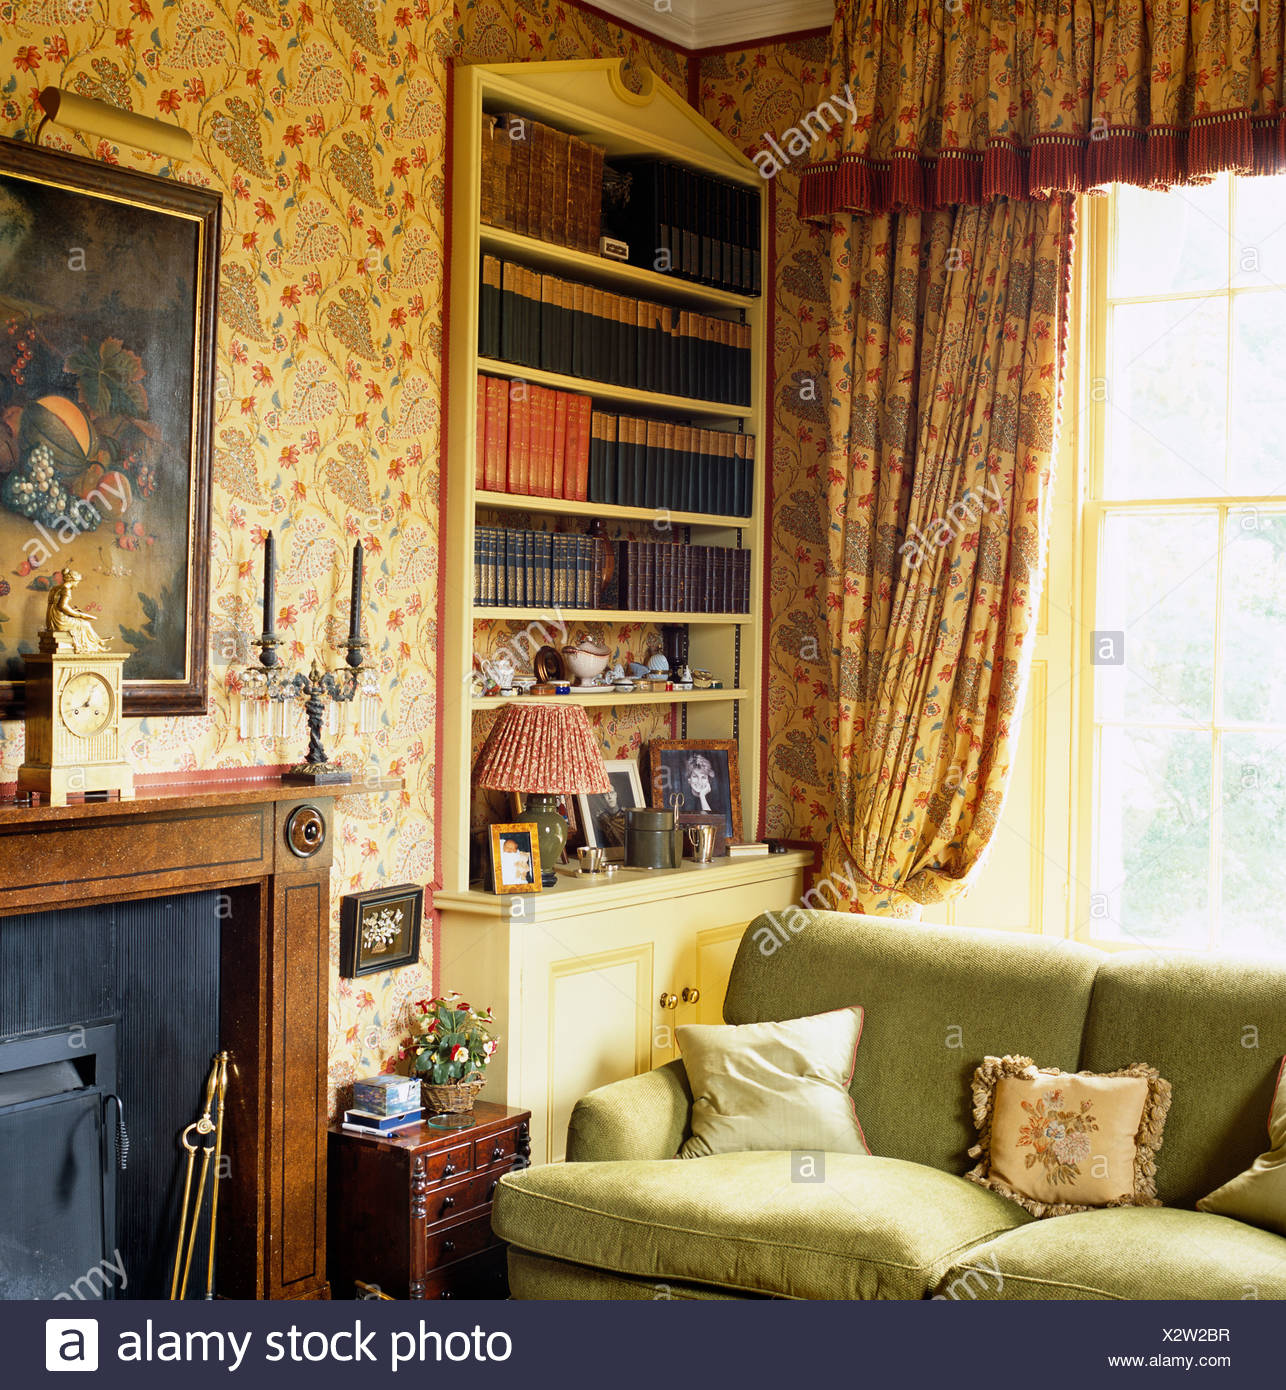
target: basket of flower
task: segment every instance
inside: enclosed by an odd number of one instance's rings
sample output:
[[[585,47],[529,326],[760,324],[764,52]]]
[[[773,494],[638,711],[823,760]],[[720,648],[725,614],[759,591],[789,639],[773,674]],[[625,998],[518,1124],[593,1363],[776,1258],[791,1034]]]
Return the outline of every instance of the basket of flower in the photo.
[[[431,1114],[466,1115],[472,1111],[477,1094],[485,1083],[484,1073],[500,1041],[493,1033],[492,1009],[478,1012],[453,991],[445,996],[415,1002],[414,1034],[404,1042],[403,1053],[412,1057],[411,1074],[420,1076],[424,1101]]]

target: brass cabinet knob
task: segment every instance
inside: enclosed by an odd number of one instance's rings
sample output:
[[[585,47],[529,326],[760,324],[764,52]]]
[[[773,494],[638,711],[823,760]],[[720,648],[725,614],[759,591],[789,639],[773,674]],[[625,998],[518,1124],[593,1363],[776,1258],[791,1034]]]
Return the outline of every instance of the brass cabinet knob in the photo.
[[[455,1204],[455,1196],[449,1195],[443,1199],[442,1208],[444,1210],[449,1210],[453,1208]]]
[[[456,1247],[454,1240],[448,1239],[443,1241],[442,1248],[444,1253],[453,1253]]]
[[[679,1001],[678,996],[673,993],[661,993],[659,1000],[659,1004],[662,1009],[671,1010],[677,1008]]]
[[[699,988],[691,987],[684,987],[681,994],[681,998],[684,1003],[694,1004],[698,1002],[700,998],[700,992]]]

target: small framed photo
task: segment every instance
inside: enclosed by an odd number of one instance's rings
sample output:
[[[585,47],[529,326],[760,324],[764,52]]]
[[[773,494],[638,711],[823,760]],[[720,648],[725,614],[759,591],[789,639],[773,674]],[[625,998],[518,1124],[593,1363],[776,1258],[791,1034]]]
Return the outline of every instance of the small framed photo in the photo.
[[[517,823],[492,825],[489,829],[490,855],[490,887],[495,894],[535,893],[541,891],[542,867],[540,861],[537,825],[533,822],[515,822]]]
[[[632,759],[604,760],[611,788],[607,793],[577,794],[586,846],[608,849],[608,858],[622,857],[625,838],[625,809],[633,807],[644,807],[646,803],[637,762]]]
[[[739,842],[742,836],[738,746],[734,740],[653,740],[649,746],[652,806],[659,808],[671,807],[676,794],[681,797],[680,813],[717,814],[723,818],[726,839]]]
[[[340,903],[340,975],[345,978],[354,978],[382,972],[415,963],[419,958],[424,893],[422,887],[410,883],[343,896]]]

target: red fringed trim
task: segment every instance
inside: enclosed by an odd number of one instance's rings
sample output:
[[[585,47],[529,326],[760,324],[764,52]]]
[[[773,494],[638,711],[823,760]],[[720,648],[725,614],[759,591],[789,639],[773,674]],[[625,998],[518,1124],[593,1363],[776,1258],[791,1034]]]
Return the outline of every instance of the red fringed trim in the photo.
[[[806,167],[801,177],[800,212],[803,218],[826,218],[839,212],[880,214],[889,211],[978,204],[1000,197],[1043,200],[1116,182],[1152,188],[1207,182],[1224,169],[1263,175],[1286,172],[1286,112],[1251,118],[1244,110],[1197,117],[1189,129],[1161,125],[1142,130],[1119,127],[1096,129],[1090,138],[1054,133],[1038,136],[1027,149],[1006,138],[990,142],[985,151],[952,149],[930,156],[899,149],[890,160],[847,154]]]

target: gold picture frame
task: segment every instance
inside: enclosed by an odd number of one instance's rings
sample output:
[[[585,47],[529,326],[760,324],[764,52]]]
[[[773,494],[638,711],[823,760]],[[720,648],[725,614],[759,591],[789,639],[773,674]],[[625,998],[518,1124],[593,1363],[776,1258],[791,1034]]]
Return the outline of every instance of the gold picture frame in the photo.
[[[736,740],[653,740],[649,745],[650,789],[654,808],[668,808],[676,791],[683,796],[682,813],[716,814],[723,817],[728,841],[739,842],[742,838],[742,818],[739,773],[739,749]],[[704,790],[694,787],[689,780],[694,771],[703,772]],[[693,768],[693,759],[703,759],[707,768]]]
[[[514,822],[489,826],[489,884],[491,891],[499,895],[538,893],[542,890],[542,868],[539,849],[537,824],[533,822]]]

